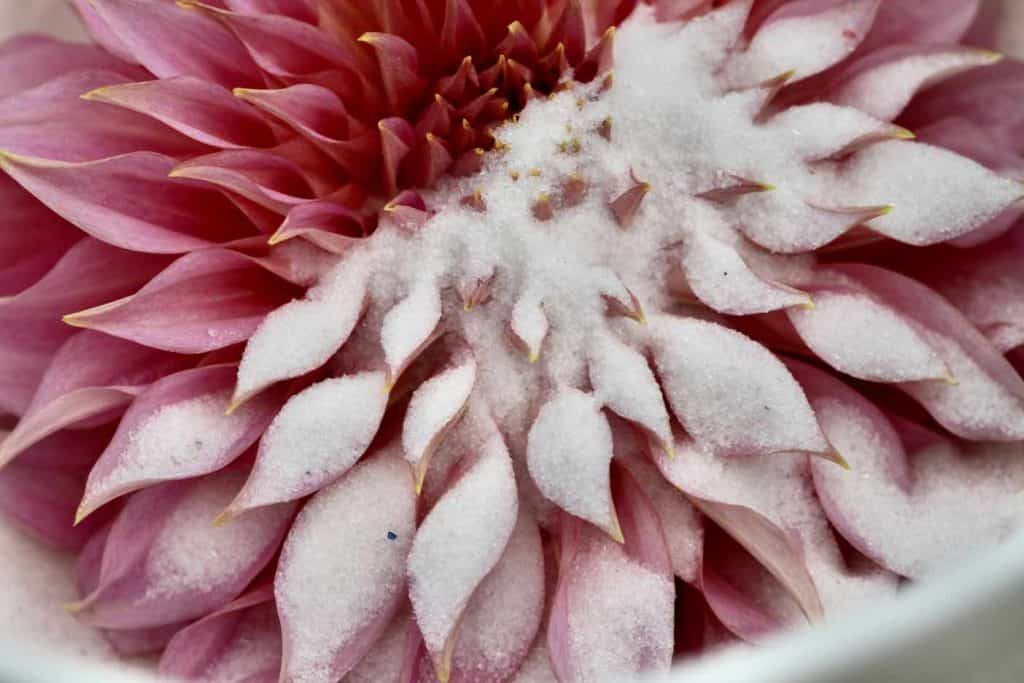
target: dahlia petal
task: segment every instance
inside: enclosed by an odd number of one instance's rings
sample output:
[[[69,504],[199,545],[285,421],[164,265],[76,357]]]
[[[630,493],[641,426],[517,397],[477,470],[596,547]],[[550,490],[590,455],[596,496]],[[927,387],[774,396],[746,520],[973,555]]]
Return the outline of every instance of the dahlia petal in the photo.
[[[155,153],[139,152],[87,163],[66,163],[27,158],[0,153],[0,167],[47,206],[68,221],[96,238],[126,249],[151,253],[182,253],[251,233],[251,227],[222,197],[192,184],[166,178],[175,165],[173,159]],[[144,204],[134,200],[140,196],[147,198]]]
[[[378,130],[380,134],[384,184],[386,193],[392,196],[398,192],[398,179],[403,161],[408,157],[413,150],[415,143],[415,132],[411,124],[401,118],[394,117],[381,120],[378,124]]]
[[[467,605],[461,621],[460,636],[454,648],[450,682],[455,683],[501,683],[510,679],[525,660],[538,632],[544,612],[545,570],[541,539],[536,522],[521,509],[519,518],[501,558],[495,567],[482,581]]]
[[[670,484],[650,462],[640,457],[631,457],[623,463],[643,490],[657,512],[674,575],[692,584],[698,581],[702,558],[704,531],[699,512],[680,491]]]
[[[217,365],[179,372],[155,383],[140,395],[127,411],[108,447],[92,469],[79,513],[79,519],[115,498],[155,483],[188,478],[210,473],[225,467],[255,443],[269,423],[279,403],[275,397],[268,396],[252,403],[232,415],[225,414],[234,373],[234,366]]]
[[[248,592],[217,611],[178,631],[167,645],[159,661],[160,676],[182,680],[226,680],[256,683],[266,677],[276,681],[280,667],[281,641],[273,600],[272,586],[264,586]]]
[[[173,129],[203,144],[223,148],[250,147],[271,147],[276,141],[271,129],[257,113],[242,103],[227,90],[215,84],[188,76],[142,82],[112,85],[95,89],[83,95],[86,99],[103,102],[125,108],[153,118]]]
[[[89,34],[95,42],[107,52],[130,64],[137,64],[134,56],[125,44],[116,36],[107,23],[100,15],[91,0],[71,0]]]
[[[237,384],[232,404],[239,405],[268,387],[282,380],[298,377],[321,366],[347,341],[364,310],[367,291],[366,274],[363,269],[348,262],[343,262],[339,270],[330,276],[330,280],[311,290],[305,299],[289,303],[275,310],[267,316],[248,342],[239,368]]]
[[[410,102],[420,95],[426,83],[419,75],[419,62],[416,48],[399,36],[386,33],[368,32],[359,37],[359,41],[370,46],[376,58],[386,98],[391,112],[402,112]]]
[[[786,137],[792,146],[793,151],[810,161],[821,160],[844,156],[871,143],[887,139],[913,137],[909,131],[870,114],[870,108],[841,107],[824,101],[810,104],[789,107],[771,117],[766,123],[777,135]],[[825,119],[830,123],[827,127],[820,125]]]
[[[164,374],[184,367],[185,360],[94,332],[86,331],[73,336],[58,350],[42,378],[27,411],[8,437],[0,446],[0,467],[20,452],[60,429],[105,421],[127,406],[141,390]]]
[[[821,72],[839,62],[853,52],[868,33],[881,4],[880,0],[796,0],[783,5],[761,24],[745,52],[738,53],[731,58],[727,67],[728,79],[738,84],[747,85],[765,81],[781,73],[793,71],[792,81],[801,80]],[[807,50],[805,38],[809,33],[815,35],[819,49]]]
[[[641,426],[658,441],[662,448],[670,452],[673,442],[668,413],[657,381],[643,355],[611,335],[604,335],[590,345],[588,355],[590,379],[597,401],[622,417]]]
[[[445,7],[443,23],[439,34],[438,47],[446,58],[450,58],[467,54],[472,55],[481,53],[486,43],[486,38],[472,8],[466,0],[445,0]]]
[[[378,430],[386,408],[388,396],[383,372],[368,372],[323,381],[292,397],[275,417],[261,442],[256,462],[247,482],[227,511],[229,517],[250,509],[281,502],[295,500],[318,490],[347,472],[366,452]]]
[[[530,475],[542,494],[563,510],[593,524],[615,539],[621,539],[622,533],[612,499],[610,465],[613,455],[612,432],[607,420],[601,412],[601,404],[596,397],[574,389],[564,388],[542,407],[529,431],[527,450],[527,461]]]
[[[848,200],[851,205],[891,204],[895,210],[870,221],[869,228],[893,239],[918,246],[928,245],[958,237],[982,226],[1021,198],[1023,193],[1018,183],[998,176],[972,161],[936,147],[903,141],[886,141],[868,147],[855,154],[840,174],[840,181],[849,192]]]
[[[402,446],[406,460],[413,466],[416,473],[417,492],[421,491],[432,454],[445,438],[453,425],[460,419],[466,408],[477,378],[477,365],[473,356],[467,356],[451,367],[437,374],[422,384],[413,395],[405,416],[402,433]]]
[[[736,249],[722,241],[698,231],[685,244],[682,259],[682,264],[687,283],[700,300],[716,311],[734,315],[746,315],[799,306],[808,306],[811,298],[805,293],[782,284],[766,280],[754,272]]]
[[[710,8],[710,0],[658,0],[654,3],[655,7],[656,16],[659,22],[685,21]]]
[[[184,5],[164,2],[147,2],[143,0],[91,0],[100,18],[105,21],[114,37],[149,71],[159,78],[170,78],[178,76],[192,76],[228,87],[245,86],[260,82],[258,69],[237,39],[226,29],[188,3]]]
[[[65,316],[65,322],[75,326],[96,330],[154,348],[186,354],[202,353],[230,346],[249,338],[265,316],[277,307],[287,293],[280,280],[247,257],[228,250],[208,250],[183,256],[130,297]]]
[[[312,24],[317,24],[317,14],[315,4],[307,0],[224,0],[225,6],[232,11],[242,14],[275,14],[289,17]]]
[[[429,280],[422,280],[412,286],[411,290],[405,298],[391,309],[384,318],[381,331],[381,340],[388,372],[388,384],[394,385],[407,367],[433,340],[442,316],[442,302],[437,284]]]
[[[294,506],[282,505],[263,509],[221,528],[210,522],[227,503],[244,475],[236,470],[228,470],[195,480],[154,486],[132,496],[115,521],[105,545],[97,588],[74,608],[85,621],[99,627],[123,629],[155,627],[202,616],[229,602],[249,584],[274,555],[290,523]]]
[[[860,477],[841,477],[812,463],[815,485],[829,519],[854,546],[882,565],[912,579],[945,570],[980,549],[998,544],[1022,522],[1018,500],[1024,480],[1024,467],[1012,446],[983,446],[960,448],[944,438],[907,456],[896,429],[874,405],[830,375],[808,366],[793,364],[793,369],[807,390],[827,435],[842,451]]]
[[[313,198],[313,191],[303,172],[297,164],[275,153],[256,150],[246,150],[238,149],[219,152],[190,159],[176,166],[169,175],[174,178],[184,178],[211,184],[254,203],[258,206],[281,215],[287,215],[292,208]]]
[[[840,288],[812,288],[814,309],[788,309],[787,314],[800,337],[816,355],[843,373],[868,381],[893,382],[949,379],[950,371],[937,350],[912,322],[867,293]]]
[[[776,357],[763,347],[740,334],[716,324],[692,319],[660,316],[651,323],[654,361],[670,406],[682,425],[702,446],[719,455],[762,455],[790,451],[828,453],[830,449],[799,386]]]
[[[627,675],[668,670],[672,659],[675,592],[670,571],[664,573],[631,557],[627,548],[636,540],[627,537],[625,546],[618,544],[576,518],[562,515],[559,579],[548,627],[548,646],[552,667],[559,681],[564,683],[600,680],[615,675]]]
[[[54,353],[74,332],[72,328],[60,322],[60,316],[70,310],[98,304],[108,299],[124,296],[140,286],[167,263],[165,258],[123,251],[87,237],[74,244],[47,274],[35,284],[14,297],[0,301],[0,406],[4,411],[19,415],[24,413]],[[109,265],[115,262],[119,266],[111,272]]]
[[[406,558],[416,532],[416,497],[408,467],[398,458],[387,453],[364,462],[332,486],[322,491],[303,509],[287,538],[274,584],[284,635],[284,662],[281,680],[291,682],[335,681],[346,674],[363,658],[392,620],[404,596]]]
[[[82,525],[72,526],[75,510],[84,488],[85,472],[75,461],[93,461],[103,449],[103,439],[110,433],[103,429],[102,434],[82,432],[68,432],[45,439],[25,451],[17,461],[7,464],[0,472],[0,511],[6,520],[12,521],[31,535],[49,545],[64,550],[79,551],[99,526],[108,520],[98,518]],[[61,458],[59,463],[47,462],[55,454]]]
[[[923,48],[899,46],[871,54],[846,70],[840,82],[831,86],[828,99],[839,105],[855,108],[880,119],[890,121],[896,118],[918,92],[946,79],[968,70],[992,64],[1002,58],[999,54],[984,50],[960,47]]]
[[[514,339],[526,352],[531,363],[539,359],[542,345],[549,329],[549,324],[543,309],[541,301],[529,296],[524,296],[517,301],[513,308],[510,326]]]
[[[185,624],[179,623],[143,629],[106,629],[102,631],[103,637],[120,657],[129,658],[155,654],[164,649],[173,637]]]
[[[86,101],[81,96],[97,87],[123,83],[124,77],[112,71],[89,70],[72,72],[0,101],[0,148],[12,154],[58,161],[75,162],[98,160],[143,149],[153,152],[175,156],[194,154],[203,150],[203,146],[142,115],[102,103]],[[72,133],[67,126],[67,120],[80,121]]]
[[[410,595],[416,619],[433,662],[437,677],[442,683],[449,680],[452,669],[452,661],[465,611],[477,587],[500,561],[515,527],[519,505],[511,459],[500,435],[496,434],[483,447],[477,461],[449,489],[435,505],[419,527],[408,560]],[[473,510],[474,514],[466,515],[465,510]]]
[[[0,99],[22,92],[65,74],[70,71],[94,69],[114,72],[127,79],[143,77],[143,71],[93,46],[61,41],[51,37],[39,35],[23,35],[10,39],[0,46]]]
[[[885,45],[905,43],[930,44],[949,44],[959,42],[972,24],[978,12],[979,0],[901,0],[901,2],[883,2],[879,10],[878,16],[863,47],[872,50]]]
[[[553,670],[545,638],[538,638],[531,649],[527,657],[516,674],[510,679],[510,683],[557,683],[557,679]]]
[[[843,206],[831,206],[819,205],[792,188],[780,187],[774,191],[748,194],[740,198],[738,206],[742,222],[740,228],[745,236],[760,246],[772,252],[791,254],[812,251],[824,246],[855,227],[892,211],[893,206],[884,204],[856,204],[861,197],[852,198]]]
[[[955,307],[927,287],[911,279],[873,266],[847,264],[835,266],[836,270],[853,279],[882,301],[925,331],[950,370],[955,384],[943,380],[901,383],[901,388],[922,404],[937,421],[954,434],[971,440],[1010,441],[1024,439],[1024,381],[1000,353]]]

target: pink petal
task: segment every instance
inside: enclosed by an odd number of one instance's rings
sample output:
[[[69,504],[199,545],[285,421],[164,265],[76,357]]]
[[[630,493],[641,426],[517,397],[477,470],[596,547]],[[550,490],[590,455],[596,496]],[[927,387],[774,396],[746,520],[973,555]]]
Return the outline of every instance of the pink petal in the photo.
[[[224,148],[247,147],[271,147],[277,142],[269,126],[258,113],[241,102],[226,89],[212,83],[189,76],[149,81],[112,85],[87,92],[87,99],[115,105],[153,118],[181,133],[205,145]]]
[[[0,45],[0,97],[6,97],[32,88],[73,70],[97,69],[113,71],[128,79],[143,77],[144,72],[94,46],[66,42],[42,35],[20,35]]]
[[[518,499],[511,459],[500,435],[495,434],[481,450],[479,458],[436,504],[419,527],[408,560],[410,596],[418,624],[440,680],[448,680],[452,669],[452,657],[458,643],[462,620],[471,598],[484,579],[500,561],[515,527],[518,511]],[[474,515],[466,515],[465,510],[474,510]]]
[[[527,462],[530,475],[543,496],[565,511],[593,524],[615,539],[621,539],[622,533],[612,500],[610,466],[613,455],[612,431],[601,409],[601,404],[594,396],[574,389],[564,388],[541,408],[529,431],[527,449]]]
[[[313,191],[306,176],[298,165],[285,157],[268,151],[235,149],[192,158],[174,168],[170,175],[175,178],[184,178],[210,184],[277,214],[286,215],[294,207],[312,199]]]
[[[156,654],[163,650],[184,624],[180,623],[142,629],[107,629],[102,631],[104,637],[118,655],[124,658],[130,658]]]
[[[91,0],[99,17],[106,23],[114,37],[148,70],[158,77],[192,76],[230,87],[251,85],[259,82],[258,70],[238,40],[226,29],[209,17],[194,8],[167,2],[148,2],[144,0]]]
[[[62,428],[90,424],[99,424],[116,416],[146,385],[164,375],[185,366],[184,359],[174,357],[97,333],[87,331],[72,336],[58,351],[46,371],[28,409],[11,434],[0,446],[0,465],[10,460],[21,451]]]
[[[367,372],[323,381],[291,397],[274,419],[261,442],[256,462],[248,480],[225,514],[233,516],[250,509],[280,502],[295,500],[316,491],[340,477],[362,457],[375,437],[387,406],[388,399],[383,372]]]
[[[833,267],[839,272],[853,279],[880,300],[927,332],[930,341],[950,369],[953,381],[925,381],[904,383],[900,387],[924,406],[938,422],[958,436],[978,440],[1008,441],[1024,439],[1024,380],[980,332],[952,305],[930,289],[909,278],[874,266],[847,264]]]
[[[403,422],[402,435],[402,447],[406,460],[413,466],[416,473],[417,491],[421,491],[431,457],[444,439],[453,425],[459,420],[466,409],[477,375],[477,365],[475,359],[468,354],[465,358],[451,367],[437,374],[418,387],[411,400]]]
[[[1024,468],[1013,446],[984,446],[961,448],[945,438],[919,448],[908,459],[899,435],[887,418],[870,402],[824,372],[802,365],[793,364],[792,368],[806,388],[828,436],[843,453],[858,476],[837,476],[835,472],[812,463],[815,486],[830,520],[851,543],[878,563],[912,579],[944,570],[966,561],[980,549],[998,544],[1023,523],[1018,502],[1024,479]]]
[[[105,546],[97,588],[75,608],[84,620],[99,627],[122,629],[155,627],[202,616],[228,603],[248,585],[274,555],[290,523],[293,506],[285,505],[265,508],[223,527],[215,527],[211,521],[230,499],[244,475],[236,470],[227,470],[197,480],[171,483],[146,489],[130,499],[114,523]]]
[[[366,236],[363,218],[347,207],[330,200],[317,200],[293,206],[289,211],[285,220],[271,238],[271,244],[278,244],[298,237],[302,237],[323,250],[340,255],[352,248]]]
[[[545,572],[541,538],[535,521],[527,513],[520,511],[519,519],[499,562],[481,583],[467,605],[461,621],[460,632],[452,657],[451,683],[501,683],[508,680],[519,668],[526,658],[540,626],[544,611]]]
[[[106,51],[124,61],[131,64],[137,63],[131,52],[112,31],[107,23],[99,14],[96,8],[90,0],[70,0],[79,14],[85,27],[95,42]]]
[[[231,415],[225,414],[235,370],[233,365],[216,365],[180,372],[158,381],[138,397],[125,414],[112,441],[91,472],[79,515],[83,517],[104,504],[125,494],[156,483],[193,477],[217,471],[235,460],[260,437],[279,405],[279,398],[269,395],[253,402]]]
[[[271,585],[253,589],[226,606],[177,632],[168,644],[160,659],[159,672],[161,676],[181,680],[220,680],[253,683],[264,681],[276,681],[281,663],[281,637]]]
[[[301,376],[323,365],[346,342],[362,315],[366,304],[368,274],[360,267],[345,260],[318,286],[308,292],[305,299],[291,302],[277,309],[266,317],[247,344],[240,366],[233,404],[238,405],[277,382]]]
[[[252,233],[252,227],[224,199],[213,192],[187,182],[166,178],[176,163],[172,159],[155,153],[139,152],[93,162],[65,163],[0,154],[0,167],[50,208],[73,224],[97,238],[126,249],[152,253],[179,253],[197,249]],[[146,196],[145,204],[133,200],[139,196]]]
[[[96,330],[154,348],[185,354],[198,354],[226,347],[249,339],[264,317],[284,302],[292,290],[250,258],[228,250],[208,250],[183,256],[130,297],[65,316],[65,322],[75,326]]]
[[[0,301],[0,405],[5,411],[18,415],[24,413],[54,352],[75,332],[60,321],[61,316],[68,312],[126,295],[141,285],[166,264],[166,259],[152,255],[127,252],[87,238],[72,246],[56,265],[38,282],[14,297]],[[118,268],[111,270],[110,263],[118,263]]]
[[[661,316],[651,321],[652,345],[656,369],[673,412],[688,432],[704,447],[719,455],[764,455],[788,451],[829,453],[829,447],[799,386],[776,357],[765,348],[740,334],[719,325],[693,319]]]
[[[405,594],[405,562],[416,531],[416,497],[409,468],[395,455],[385,454],[366,461],[332,486],[319,493],[302,511],[288,536],[274,584],[284,633],[284,664],[282,682],[334,682],[351,670],[366,654],[391,621]]]
[[[979,0],[901,0],[897,2],[883,2],[869,36],[865,43],[865,48],[873,50],[886,45],[905,43],[932,44],[958,43],[974,20],[978,12]]]
[[[382,635],[378,637],[367,653],[351,671],[342,679],[342,683],[377,683],[381,681],[402,681],[402,671],[405,659],[407,635],[411,628],[416,629],[406,606],[395,616]]]

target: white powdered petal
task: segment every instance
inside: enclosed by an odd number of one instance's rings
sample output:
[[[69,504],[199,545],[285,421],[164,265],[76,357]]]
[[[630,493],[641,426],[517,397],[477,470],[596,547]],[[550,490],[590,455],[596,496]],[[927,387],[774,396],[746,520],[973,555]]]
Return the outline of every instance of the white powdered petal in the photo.
[[[465,409],[476,380],[477,366],[473,357],[467,357],[463,362],[440,373],[421,385],[413,395],[403,423],[402,444],[405,457],[419,472],[417,488],[421,487],[421,479],[431,455],[447,432]]]
[[[882,382],[894,382],[950,378],[950,371],[946,364],[910,321],[876,299],[865,294],[849,291],[822,291],[814,293],[815,308],[811,309],[793,309],[786,312],[802,340],[821,358],[838,370],[859,379]]]
[[[878,6],[878,0],[847,0],[812,14],[789,16],[769,21],[759,28],[748,49],[729,60],[727,72],[732,82],[747,84],[762,82],[792,70],[796,81],[818,73],[841,61],[857,47],[871,24]]]
[[[1019,445],[974,445],[960,451],[951,441],[942,441],[914,454],[908,459],[913,470],[911,494],[907,495],[888,474],[895,435],[880,433],[873,419],[855,404],[827,398],[814,402],[826,433],[860,476],[844,476],[830,468],[814,465],[815,483],[844,517],[843,529],[854,528],[867,553],[902,575],[917,578],[969,562],[973,553],[1001,543],[1024,523],[1024,509],[1019,502],[1024,484],[1024,466]]]
[[[668,414],[658,383],[644,356],[612,335],[601,335],[590,345],[588,354],[590,379],[593,386],[596,400],[621,416],[640,425],[659,441],[661,447],[668,450],[672,449],[672,437]]]
[[[231,507],[235,510],[243,510],[271,503],[295,499],[315,491],[343,474],[364,454],[377,432],[387,406],[384,372],[369,372],[322,381],[292,397],[278,414],[263,437],[256,462],[249,480]]]
[[[674,574],[683,580],[693,584],[697,582],[702,561],[704,532],[700,514],[681,491],[665,480],[657,468],[644,458],[635,457],[627,460],[625,464],[650,499],[659,516]]]
[[[881,63],[856,74],[834,89],[828,99],[837,104],[860,110],[884,120],[893,120],[901,113],[916,93],[937,83],[967,70],[995,63],[1002,57],[992,51],[960,47],[921,50]]]
[[[480,585],[467,606],[452,660],[452,667],[460,680],[478,683],[500,683],[507,680],[522,664],[541,624],[544,608],[545,576],[541,540],[536,524],[528,514],[521,515],[500,561]]]
[[[543,342],[548,332],[549,324],[540,302],[530,298],[522,298],[514,305],[510,323],[512,332],[525,349],[531,362],[535,362],[539,357]]]
[[[586,551],[573,568],[573,594],[568,621],[570,646],[575,667],[573,682],[590,683],[620,680],[628,675],[667,669],[672,659],[675,593],[672,581],[629,559],[621,547],[606,539],[600,539],[598,547]]]
[[[342,683],[383,683],[393,681],[399,681],[402,670],[407,635],[411,621],[406,611],[402,611],[392,621],[385,632],[377,640],[355,668],[342,679]]]
[[[293,508],[288,505],[266,507],[225,526],[214,526],[213,521],[234,495],[244,475],[234,470],[203,477],[168,517],[148,554],[145,567],[146,578],[146,598],[170,598],[190,592],[204,592],[215,588],[227,578],[246,571],[281,531],[281,525],[292,513]]]
[[[248,342],[240,365],[233,403],[241,403],[276,382],[300,376],[321,366],[347,341],[363,312],[366,298],[366,277],[364,268],[343,261],[324,283],[309,292],[306,299],[288,303],[269,314]]]
[[[745,315],[772,311],[794,306],[807,306],[811,300],[807,294],[786,286],[765,280],[756,274],[733,247],[709,235],[697,232],[686,243],[682,263],[688,285],[702,302],[718,312],[736,315]]]
[[[439,673],[448,674],[453,649],[456,644],[458,625],[473,593],[498,562],[504,552],[517,521],[518,498],[511,460],[500,436],[494,436],[484,447],[479,459],[442,497],[420,525],[408,559],[409,592],[418,625]]]
[[[558,683],[551,666],[550,655],[544,638],[538,638],[528,656],[510,683]]]
[[[616,539],[622,537],[614,509],[610,487],[610,464],[613,457],[613,445],[611,429],[601,410],[601,405],[595,397],[574,389],[563,389],[541,409],[529,432],[527,450],[527,461],[530,475],[543,495],[564,511],[594,524]]]
[[[672,410],[685,428],[703,446],[720,455],[764,455],[786,451],[829,452],[829,447],[817,424],[803,391],[776,356],[759,344],[736,332],[716,324],[693,319],[660,316],[651,323],[655,363]]]
[[[886,138],[907,137],[911,135],[908,131],[857,109],[821,102],[790,107],[773,116],[766,124],[772,131],[790,144],[792,151],[800,157],[810,161],[826,159],[859,145]]]
[[[416,498],[408,466],[399,458],[385,453],[354,468],[348,475],[312,499],[298,516],[286,541],[275,581],[275,593],[284,634],[284,682],[334,682],[355,666],[374,642],[370,637],[384,630],[404,594],[406,558],[413,541],[416,524]]]
[[[428,281],[424,281],[415,285],[407,297],[388,312],[383,321],[381,332],[381,340],[389,373],[389,382],[394,384],[405,368],[428,343],[440,323],[442,312],[440,293],[435,283]]]
[[[919,143],[895,140],[871,145],[855,154],[837,177],[837,199],[847,206],[869,206],[892,205],[894,211],[869,221],[870,228],[899,241],[920,246],[951,240],[982,226],[997,216],[1024,194],[1020,184],[999,176],[973,161],[943,149]]]
[[[266,676],[268,672],[277,670],[280,666],[281,646],[281,638],[279,625],[272,602],[248,610],[226,646],[224,654],[196,680],[206,683],[245,683],[255,680],[263,680],[259,676]]]

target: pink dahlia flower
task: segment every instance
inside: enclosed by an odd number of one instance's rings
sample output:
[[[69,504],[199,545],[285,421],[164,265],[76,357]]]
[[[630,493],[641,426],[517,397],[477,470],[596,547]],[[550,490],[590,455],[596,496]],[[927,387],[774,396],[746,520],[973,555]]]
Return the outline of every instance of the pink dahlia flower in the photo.
[[[998,543],[1021,525],[1024,478],[1024,221],[1024,66],[959,43],[979,9],[973,0],[377,0],[74,0],[96,46],[23,35],[0,46],[0,194],[6,209],[0,243],[0,506],[32,534],[78,554],[81,600],[69,608],[126,654],[162,651],[163,674],[212,681],[578,682],[669,667],[674,660],[799,624],[837,618]]]

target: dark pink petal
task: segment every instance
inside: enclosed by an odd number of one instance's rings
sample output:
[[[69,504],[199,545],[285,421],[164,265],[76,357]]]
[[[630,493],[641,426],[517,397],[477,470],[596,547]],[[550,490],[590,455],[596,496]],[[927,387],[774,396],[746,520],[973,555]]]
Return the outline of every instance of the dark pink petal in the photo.
[[[153,118],[181,133],[203,144],[223,148],[246,147],[269,147],[277,143],[272,130],[256,111],[242,103],[226,89],[215,84],[188,76],[149,81],[111,85],[87,92],[86,99],[107,103],[128,109]]]
[[[0,300],[0,408],[17,415],[24,413],[53,354],[75,331],[63,323],[59,319],[66,313],[126,295],[138,288],[168,262],[164,257],[127,252],[88,238],[72,246],[56,265],[41,280],[15,297]],[[118,263],[118,268],[110,270],[110,263]]]
[[[147,69],[158,77],[193,76],[229,87],[247,86],[259,83],[258,70],[238,40],[226,29],[213,19],[189,5],[166,2],[148,2],[144,0],[91,0],[99,16],[106,23],[114,37]]]
[[[173,159],[155,153],[139,152],[93,162],[65,163],[0,154],[0,167],[50,208],[73,224],[97,238],[125,249],[153,253],[180,253],[210,246],[216,243],[252,234],[252,228],[226,200],[213,191],[198,187],[193,183],[167,178],[175,163]]]
[[[847,264],[832,267],[838,272],[851,278],[884,303],[927,333],[930,342],[949,368],[952,380],[906,382],[899,386],[927,409],[938,422],[955,434],[973,440],[1010,441],[1024,439],[1024,381],[1000,353],[954,306],[930,289],[914,280],[874,266]]]
[[[158,381],[138,397],[124,416],[112,441],[91,472],[79,515],[83,517],[115,498],[155,483],[198,476],[219,470],[237,458],[260,437],[279,406],[279,399],[272,395],[262,397],[230,415],[225,414],[236,369],[231,365],[214,365],[177,373]]]
[[[827,455],[830,449],[799,386],[773,354],[747,337],[719,325],[694,319],[661,316],[651,321],[651,340],[656,368],[668,401],[680,423],[702,446],[719,455],[765,455],[788,451],[802,451]]]
[[[300,236],[325,251],[340,255],[352,248],[366,236],[363,218],[349,208],[330,200],[317,200],[294,206],[288,213],[286,219],[272,236],[270,241],[273,246]]]
[[[0,231],[0,298],[13,296],[33,285],[54,266],[82,234],[45,207],[10,178],[5,175],[0,178],[0,203],[5,209],[4,221],[10,225],[31,226],[31,229],[7,230]]]
[[[410,469],[394,454],[381,454],[356,467],[348,475],[313,498],[298,517],[285,544],[275,582],[275,591],[284,634],[284,662],[281,680],[287,683],[332,683],[350,671],[370,649],[393,618],[405,595],[405,562],[416,531],[416,498]]]
[[[205,147],[158,122],[136,113],[99,102],[88,101],[81,96],[96,88],[125,82],[125,77],[111,71],[85,70],[72,72],[0,101],[0,150],[16,155],[68,162],[92,161],[141,150],[176,156],[200,153]],[[77,122],[73,131],[66,126],[69,119]]]
[[[1022,523],[1019,498],[1024,482],[1024,466],[1015,445],[961,447],[944,438],[918,447],[908,458],[899,433],[878,408],[829,374],[795,362],[791,367],[808,392],[828,437],[843,453],[858,476],[842,476],[812,463],[815,486],[831,522],[855,547],[884,566],[912,579],[941,571],[968,560],[978,550],[1000,543]]]
[[[65,316],[65,322],[75,326],[99,331],[157,349],[187,354],[198,354],[230,346],[248,339],[267,315],[296,291],[248,257],[229,250],[210,250],[184,255],[132,296]]]
[[[66,42],[42,35],[20,35],[0,45],[0,97],[6,97],[32,88],[74,70],[96,69],[113,71],[128,79],[144,77],[144,72],[94,46]]]
[[[104,637],[118,655],[125,658],[139,657],[145,655],[152,655],[163,650],[175,635],[185,624],[179,623],[150,628],[138,629],[107,629],[102,631]]]
[[[595,525],[617,541],[623,537],[612,499],[610,465],[613,455],[612,432],[607,419],[601,411],[601,404],[593,395],[569,388],[563,388],[541,408],[529,431],[527,449],[527,462],[530,475],[542,495],[563,510]]]
[[[288,527],[294,507],[287,505],[265,508],[225,526],[217,527],[211,522],[230,499],[245,475],[237,470],[226,470],[197,480],[165,484],[147,489],[131,497],[113,524],[104,549],[97,587],[74,608],[86,622],[105,628],[126,629],[155,627],[200,617],[228,603],[248,585],[274,555]]]
[[[460,632],[452,657],[451,683],[501,683],[508,680],[519,668],[526,658],[538,632],[544,612],[545,567],[540,535],[536,523],[528,513],[520,511],[519,519],[499,562],[481,583],[467,605],[461,621]]]
[[[295,500],[314,492],[334,481],[352,467],[366,452],[376,435],[388,404],[388,395],[383,372],[366,372],[322,381],[291,397],[274,418],[260,444],[256,462],[246,483],[225,513],[229,518],[250,509],[280,502]]]
[[[22,451],[62,428],[102,423],[116,417],[146,385],[173,371],[184,367],[186,360],[100,334],[88,331],[74,335],[58,351],[46,371],[28,409],[9,436],[0,445],[0,467]]]
[[[88,463],[98,457],[109,434],[108,429],[90,432],[65,432],[51,436],[25,451],[17,461],[5,465],[0,471],[0,512],[30,534],[48,544],[64,550],[76,551],[84,545],[92,533],[107,520],[100,516],[79,526],[73,526],[74,513],[83,492]]]
[[[167,645],[160,659],[159,675],[177,680],[220,680],[253,683],[266,680],[276,681],[281,663],[281,635],[273,599],[272,586],[265,586],[248,592],[221,609],[178,631]]]
[[[884,1],[864,46],[866,50],[873,50],[886,45],[907,43],[930,44],[954,44],[961,39],[973,22],[978,12],[979,0],[902,0],[898,2]]]
[[[502,557],[515,527],[518,514],[518,499],[511,459],[500,435],[495,433],[482,448],[478,459],[438,501],[419,527],[408,559],[409,592],[417,622],[431,657],[437,677],[444,682],[451,676],[453,654],[458,644],[462,620],[473,594]],[[465,510],[475,510],[473,515],[466,515]]]
[[[213,185],[268,210],[286,216],[291,209],[313,198],[313,191],[302,169],[295,163],[277,154],[258,150],[227,150],[218,153],[192,158],[175,167],[170,175],[175,178],[185,178]]]

